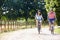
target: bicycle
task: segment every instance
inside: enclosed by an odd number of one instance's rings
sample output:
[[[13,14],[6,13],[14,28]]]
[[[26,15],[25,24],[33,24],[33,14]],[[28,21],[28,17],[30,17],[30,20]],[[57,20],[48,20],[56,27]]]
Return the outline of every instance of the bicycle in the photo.
[[[54,34],[54,26],[52,22],[51,24],[51,28],[50,26],[51,34]]]
[[[41,26],[41,22],[39,20],[38,22],[38,32],[40,35]]]

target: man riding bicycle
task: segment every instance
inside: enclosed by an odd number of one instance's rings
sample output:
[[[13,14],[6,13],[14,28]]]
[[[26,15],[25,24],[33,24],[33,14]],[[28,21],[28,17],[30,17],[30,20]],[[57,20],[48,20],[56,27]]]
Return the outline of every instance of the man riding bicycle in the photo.
[[[50,8],[50,12],[48,14],[48,18],[49,26],[49,30],[54,31],[54,24],[56,17],[55,13],[52,8],[51,10]]]

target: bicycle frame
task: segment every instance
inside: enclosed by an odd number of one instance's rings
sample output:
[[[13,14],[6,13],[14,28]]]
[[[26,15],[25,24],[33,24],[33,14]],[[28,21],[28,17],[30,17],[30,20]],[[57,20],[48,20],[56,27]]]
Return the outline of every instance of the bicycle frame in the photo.
[[[40,21],[38,21],[38,31],[40,35],[41,26]]]
[[[50,29],[51,27],[51,34],[54,34],[54,25],[52,23]]]

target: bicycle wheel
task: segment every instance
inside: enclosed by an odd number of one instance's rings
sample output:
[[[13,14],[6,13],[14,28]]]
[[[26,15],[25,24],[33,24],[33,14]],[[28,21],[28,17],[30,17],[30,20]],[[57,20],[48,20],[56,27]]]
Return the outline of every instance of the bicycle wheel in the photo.
[[[40,35],[41,26],[39,21],[38,24],[38,32]]]
[[[54,26],[51,26],[51,34],[54,34]]]

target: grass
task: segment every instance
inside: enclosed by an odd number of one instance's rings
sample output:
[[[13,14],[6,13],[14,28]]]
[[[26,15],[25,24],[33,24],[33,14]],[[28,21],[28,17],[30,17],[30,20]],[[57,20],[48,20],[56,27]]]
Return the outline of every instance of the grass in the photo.
[[[60,34],[60,28],[56,28],[55,31],[56,33]]]

